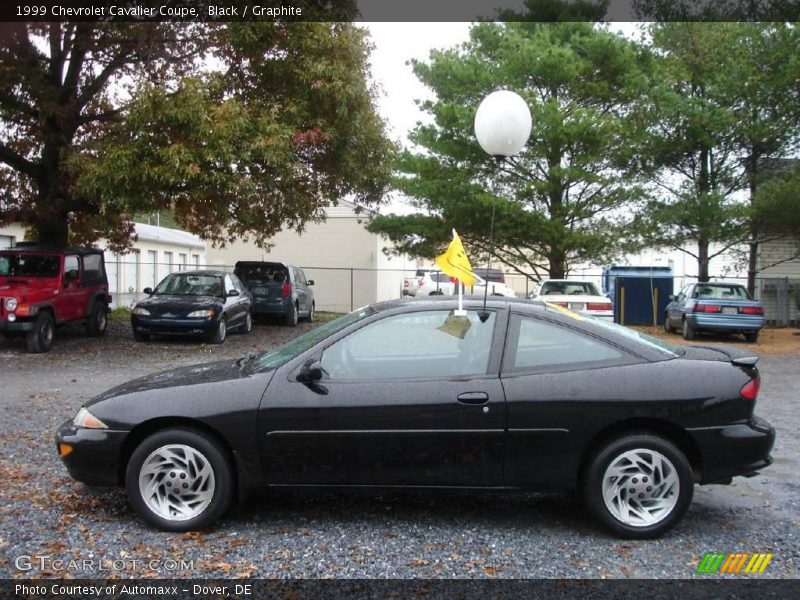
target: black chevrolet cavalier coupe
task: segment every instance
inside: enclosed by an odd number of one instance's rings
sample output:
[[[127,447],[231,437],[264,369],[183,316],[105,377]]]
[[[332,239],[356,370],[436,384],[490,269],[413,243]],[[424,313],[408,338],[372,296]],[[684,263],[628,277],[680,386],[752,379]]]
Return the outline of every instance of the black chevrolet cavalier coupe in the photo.
[[[125,485],[132,505],[147,522],[165,530],[184,531],[210,526],[224,513],[236,495],[243,499],[250,489],[274,486],[342,486],[455,488],[525,490],[580,490],[592,514],[616,533],[629,538],[653,538],[669,530],[682,519],[692,499],[694,484],[729,483],[735,475],[751,475],[770,464],[775,429],[753,414],[760,381],[755,358],[749,351],[725,348],[675,347],[630,330],[540,302],[492,298],[485,310],[479,300],[467,299],[461,315],[452,299],[387,302],[365,307],[307,332],[277,349],[258,355],[171,370],[129,382],[91,400],[56,432],[58,451],[73,478],[91,485]]]

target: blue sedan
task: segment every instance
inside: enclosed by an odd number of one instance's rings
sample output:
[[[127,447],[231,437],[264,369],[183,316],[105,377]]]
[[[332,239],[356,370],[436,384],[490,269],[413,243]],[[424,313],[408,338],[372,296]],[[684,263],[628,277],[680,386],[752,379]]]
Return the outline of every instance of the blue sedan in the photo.
[[[666,306],[664,326],[668,333],[679,327],[685,339],[692,340],[697,332],[702,331],[725,333],[742,333],[747,342],[756,342],[760,330],[764,324],[764,310],[760,302],[752,299],[746,289],[742,285],[723,283],[707,283],[686,284],[677,296],[671,296],[671,302]]]

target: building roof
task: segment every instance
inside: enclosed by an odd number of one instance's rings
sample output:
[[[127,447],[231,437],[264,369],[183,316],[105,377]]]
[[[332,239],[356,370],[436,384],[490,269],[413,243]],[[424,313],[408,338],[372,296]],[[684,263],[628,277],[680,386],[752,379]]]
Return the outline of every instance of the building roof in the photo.
[[[166,244],[205,249],[207,243],[197,236],[182,230],[156,226],[143,223],[134,223],[135,232],[139,240],[155,242]]]

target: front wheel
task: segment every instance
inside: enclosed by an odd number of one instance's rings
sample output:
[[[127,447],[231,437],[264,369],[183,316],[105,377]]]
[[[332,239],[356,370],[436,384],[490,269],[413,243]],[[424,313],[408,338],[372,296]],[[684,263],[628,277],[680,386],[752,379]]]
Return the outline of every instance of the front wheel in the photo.
[[[679,523],[687,511],[693,497],[693,475],[691,466],[682,451],[666,439],[647,433],[625,435],[610,441],[591,459],[583,483],[583,492],[586,505],[595,517],[620,536],[636,539],[649,539],[659,537]]]
[[[309,314],[307,320],[310,324],[314,322],[315,314],[315,303],[312,301],[309,311]]]
[[[664,315],[664,327],[665,333],[670,334],[673,332],[673,329],[671,325],[670,326],[669,316],[666,312]]]
[[[226,337],[227,333],[227,328],[226,321],[224,317],[220,317],[220,318],[216,326],[212,332],[208,337],[208,341],[213,344],[219,344],[223,343]]]
[[[54,339],[55,325],[52,315],[46,311],[42,311],[37,316],[34,322],[33,329],[26,333],[26,342],[28,351],[32,353],[46,353],[51,349]]]
[[[217,441],[200,431],[176,428],[160,431],[148,437],[135,449],[127,465],[125,482],[130,504],[146,522],[160,529],[179,532],[190,531],[210,526],[227,510],[233,496],[233,483],[232,470],[227,453]]]

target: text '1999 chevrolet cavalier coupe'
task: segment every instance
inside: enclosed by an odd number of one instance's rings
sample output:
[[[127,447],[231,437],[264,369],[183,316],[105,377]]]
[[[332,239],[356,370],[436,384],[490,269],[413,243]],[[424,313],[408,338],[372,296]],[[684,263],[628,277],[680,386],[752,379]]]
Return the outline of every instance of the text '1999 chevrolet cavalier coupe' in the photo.
[[[284,486],[522,490],[579,490],[593,515],[617,534],[632,538],[655,538],[677,525],[690,506],[694,484],[729,483],[735,475],[751,475],[770,464],[775,429],[753,413],[760,382],[755,355],[738,349],[672,346],[625,328],[536,301],[490,298],[485,309],[479,300],[466,298],[463,316],[452,299],[396,301],[368,306],[317,327],[274,350],[250,357],[174,369],[132,381],[95,397],[59,428],[56,440],[61,457],[73,478],[91,485],[125,485],[132,506],[149,523],[164,530],[187,531],[212,525],[237,496],[242,500],[250,489]]]

